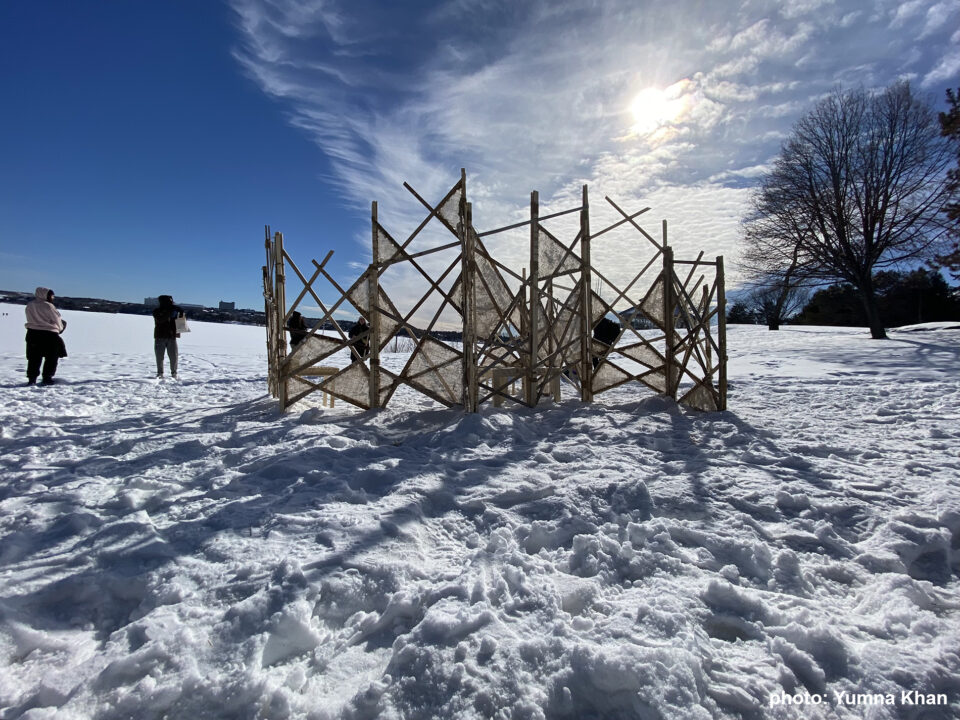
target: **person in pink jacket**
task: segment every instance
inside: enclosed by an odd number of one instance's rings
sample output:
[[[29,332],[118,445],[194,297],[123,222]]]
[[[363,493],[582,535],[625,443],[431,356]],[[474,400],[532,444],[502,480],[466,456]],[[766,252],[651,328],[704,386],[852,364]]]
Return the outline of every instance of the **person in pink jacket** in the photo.
[[[42,384],[53,384],[59,358],[67,356],[65,345],[60,334],[65,330],[66,324],[53,304],[54,291],[44,287],[36,287],[35,298],[25,307],[26,323],[26,347],[28,384],[33,385],[40,374],[42,365]]]

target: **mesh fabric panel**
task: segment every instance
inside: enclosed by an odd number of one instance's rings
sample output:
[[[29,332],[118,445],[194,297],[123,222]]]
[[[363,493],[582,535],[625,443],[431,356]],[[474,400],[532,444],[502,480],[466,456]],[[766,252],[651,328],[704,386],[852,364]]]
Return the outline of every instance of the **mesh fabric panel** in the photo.
[[[567,249],[541,225],[539,229],[538,257],[539,267],[539,279],[549,278],[549,277],[576,271],[580,269],[580,260],[573,254],[567,254]]]
[[[453,405],[462,403],[463,377],[463,364],[461,354],[444,344],[432,338],[426,338],[412,357],[408,371],[408,383],[449,404]],[[448,364],[438,370],[438,367],[444,363]]]
[[[512,297],[508,287],[497,269],[487,257],[481,254],[476,256],[476,262],[478,274],[476,281],[477,331],[479,337],[487,337],[495,332],[500,325],[502,319],[510,305]]]
[[[662,328],[665,321],[664,304],[663,300],[664,288],[662,274],[649,290],[646,296],[640,305],[641,312]]]
[[[463,315],[463,311],[461,306],[463,289],[462,274],[458,274],[449,291],[450,304],[458,314]]]
[[[644,376],[640,378],[642,382],[658,392],[662,393],[666,392],[666,378],[665,371],[661,369],[657,371],[645,374]]]
[[[457,187],[456,191],[447,199],[439,209],[439,215],[449,226],[455,233],[460,221],[460,200],[462,196],[462,187]]]
[[[591,326],[595,326],[604,315],[611,310],[610,306],[595,291],[591,290],[592,298],[591,311],[593,316],[591,319]]]
[[[624,348],[618,348],[618,351],[629,358],[634,360],[648,367],[653,368],[662,366],[666,359],[655,349],[644,343],[636,345]]]
[[[378,223],[377,225],[378,251],[377,262],[382,263],[392,260],[400,253],[400,247]]]
[[[608,362],[603,362],[594,370],[593,379],[593,392],[599,392],[630,378],[631,376],[623,370]]]
[[[680,402],[696,409],[707,411],[716,411],[718,408],[714,394],[708,388],[703,385],[698,385],[681,398]]]
[[[286,385],[287,400],[290,405],[316,389],[316,386],[295,376],[287,378]]]
[[[369,371],[363,363],[357,362],[350,365],[347,369],[325,381],[323,385],[350,402],[363,408],[369,408]]]
[[[369,279],[367,273],[364,273],[347,292],[347,299],[365,316],[369,315],[370,300],[369,293]]]
[[[378,307],[381,311],[380,318],[380,327],[381,349],[388,343],[401,323],[393,317],[384,314],[384,310],[392,315],[399,316],[399,313],[385,292],[381,285],[379,288],[379,302]]]
[[[288,368],[302,368],[317,362],[341,349],[344,345],[340,341],[319,335],[307,336],[293,351],[286,359],[284,365]]]

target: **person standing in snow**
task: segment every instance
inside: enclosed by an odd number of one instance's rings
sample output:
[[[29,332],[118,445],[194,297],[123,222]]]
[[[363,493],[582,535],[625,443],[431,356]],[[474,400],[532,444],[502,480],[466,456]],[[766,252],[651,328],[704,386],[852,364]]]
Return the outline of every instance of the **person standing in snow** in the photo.
[[[357,321],[348,333],[348,337],[352,340],[359,337],[364,338],[357,341],[352,348],[352,356],[351,363],[362,361],[369,355],[369,349],[368,340],[369,330],[366,319],[360,315]]]
[[[291,351],[295,348],[304,340],[308,333],[308,330],[305,319],[299,311],[294,311],[289,319],[287,327],[290,332],[290,341]]]
[[[162,295],[158,297],[159,305],[153,312],[153,316],[155,323],[154,337],[157,368],[157,378],[162,378],[164,374],[163,360],[165,352],[169,360],[171,376],[177,379],[178,353],[177,339],[181,335],[177,332],[176,319],[184,316],[182,309],[174,305],[172,295]]]
[[[25,309],[26,321],[25,326],[27,330],[26,338],[27,376],[29,385],[34,385],[41,371],[42,362],[42,384],[47,385],[53,384],[59,358],[67,356],[65,345],[60,335],[66,329],[66,324],[53,304],[54,291],[44,287],[36,287],[35,298],[29,302]]]

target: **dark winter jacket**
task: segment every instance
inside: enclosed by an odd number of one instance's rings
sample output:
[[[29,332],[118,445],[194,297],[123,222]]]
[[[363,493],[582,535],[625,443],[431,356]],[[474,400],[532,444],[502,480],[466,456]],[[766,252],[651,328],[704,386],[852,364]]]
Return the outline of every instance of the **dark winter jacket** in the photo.
[[[356,322],[350,329],[348,333],[349,339],[362,338],[355,341],[353,348],[353,360],[355,361],[359,359],[368,357],[369,353],[369,332],[370,328],[368,324]]]
[[[153,312],[153,317],[155,322],[154,339],[178,338],[179,334],[176,329],[176,318],[184,315],[181,308],[168,301],[161,299],[161,303]]]
[[[292,313],[288,323],[288,329],[290,332],[290,341],[291,347],[295,347],[304,340],[308,333],[308,329],[304,318],[300,313],[296,311]]]
[[[604,316],[597,324],[594,329],[594,339],[606,345],[612,345],[620,334],[621,328],[620,324]]]

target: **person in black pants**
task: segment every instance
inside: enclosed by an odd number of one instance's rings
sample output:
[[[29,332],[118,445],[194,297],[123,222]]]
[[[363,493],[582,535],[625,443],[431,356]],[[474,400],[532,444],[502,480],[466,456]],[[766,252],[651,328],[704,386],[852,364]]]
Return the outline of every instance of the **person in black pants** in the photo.
[[[180,336],[176,327],[176,319],[184,315],[182,309],[174,304],[172,296],[162,295],[158,297],[159,305],[153,312],[153,316],[155,323],[154,337],[157,368],[157,378],[163,378],[163,360],[165,352],[169,360],[171,376],[177,379],[178,353],[177,340]]]
[[[36,287],[35,298],[25,307],[26,323],[26,348],[28,385],[33,385],[41,374],[42,364],[42,384],[53,385],[59,359],[67,356],[65,345],[60,334],[65,330],[66,324],[53,304],[54,294],[53,290],[43,287]]]

